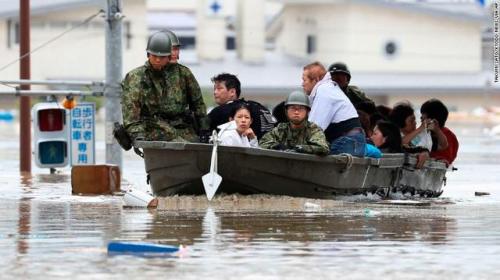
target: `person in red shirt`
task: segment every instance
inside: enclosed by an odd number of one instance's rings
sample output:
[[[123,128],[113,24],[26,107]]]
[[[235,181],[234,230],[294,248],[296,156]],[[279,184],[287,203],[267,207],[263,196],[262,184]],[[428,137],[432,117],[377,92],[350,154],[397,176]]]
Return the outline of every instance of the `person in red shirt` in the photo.
[[[431,119],[436,121],[435,125],[438,125],[441,131],[445,136],[447,140],[448,144],[447,148],[438,151],[437,142],[439,141],[435,141],[435,137],[434,133],[431,133],[433,140],[433,146],[430,155],[430,157],[435,159],[444,161],[448,165],[452,164],[456,158],[459,147],[459,143],[456,136],[449,128],[445,127],[446,122],[448,117],[448,109],[440,100],[436,99],[431,99],[422,104],[420,111],[422,120]]]

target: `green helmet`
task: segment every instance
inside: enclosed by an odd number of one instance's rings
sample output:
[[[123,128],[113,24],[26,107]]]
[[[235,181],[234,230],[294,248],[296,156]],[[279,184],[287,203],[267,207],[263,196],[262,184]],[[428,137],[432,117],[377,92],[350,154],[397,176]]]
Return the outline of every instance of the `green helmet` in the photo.
[[[181,44],[178,38],[175,33],[169,30],[163,30],[169,37],[172,43],[172,47],[177,47],[181,46]]]
[[[342,73],[347,75],[349,80],[350,80],[351,76],[350,72],[346,64],[345,64],[341,62],[338,62],[331,65],[330,66],[328,70],[331,74],[338,73]]]
[[[167,56],[171,55],[171,53],[172,43],[168,35],[164,32],[159,31],[161,32],[156,32],[154,33],[149,37],[146,50],[148,54],[150,54],[158,56]]]
[[[301,105],[306,107],[310,109],[311,107],[309,97],[306,95],[301,91],[292,91],[294,92],[290,93],[285,103],[285,107],[289,106],[290,105]]]

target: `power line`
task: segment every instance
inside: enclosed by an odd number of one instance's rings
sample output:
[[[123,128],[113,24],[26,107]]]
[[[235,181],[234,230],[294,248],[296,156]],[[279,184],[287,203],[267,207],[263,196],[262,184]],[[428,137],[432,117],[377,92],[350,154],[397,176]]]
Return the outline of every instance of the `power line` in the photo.
[[[62,37],[64,35],[72,31],[77,28],[81,27],[82,25],[86,24],[99,15],[100,14],[105,12],[101,9],[96,13],[90,16],[78,24],[72,27],[67,30],[43,43],[29,52],[10,62],[0,68],[0,72],[4,70],[12,65],[16,63],[25,57],[39,50]],[[1,83],[4,85],[9,87],[13,87],[10,85]]]

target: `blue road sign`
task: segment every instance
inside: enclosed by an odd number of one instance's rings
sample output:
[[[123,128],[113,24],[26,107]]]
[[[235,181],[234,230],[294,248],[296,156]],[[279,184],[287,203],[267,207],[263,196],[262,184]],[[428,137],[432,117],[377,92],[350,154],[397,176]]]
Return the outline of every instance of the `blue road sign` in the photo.
[[[91,165],[95,164],[95,112],[96,110],[95,103],[91,102],[82,102],[77,104],[77,106],[71,110],[70,121],[70,130],[71,152],[71,165]]]

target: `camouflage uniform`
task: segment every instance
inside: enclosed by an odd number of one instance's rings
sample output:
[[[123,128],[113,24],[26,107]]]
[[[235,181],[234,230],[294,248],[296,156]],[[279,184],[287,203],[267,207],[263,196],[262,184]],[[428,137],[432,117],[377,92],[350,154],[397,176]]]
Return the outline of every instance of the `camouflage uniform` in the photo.
[[[259,142],[261,148],[281,150],[287,150],[292,149],[300,153],[304,153],[322,155],[326,155],[330,153],[329,145],[321,128],[315,124],[308,121],[306,121],[305,126],[298,129],[292,129],[290,123],[291,122],[281,123],[271,131],[265,134]]]
[[[374,103],[372,100],[367,97],[365,93],[358,88],[359,87],[349,85],[345,91],[345,94],[349,99],[353,105],[357,108],[357,105],[364,102]]]
[[[197,130],[208,130],[208,121],[206,115],[206,107],[203,101],[200,88],[195,78],[187,67],[179,64],[170,64],[160,71],[153,69],[148,61],[145,64],[129,72],[122,83],[123,92],[122,105],[124,124],[132,139],[139,138],[149,141],[197,141]]]

